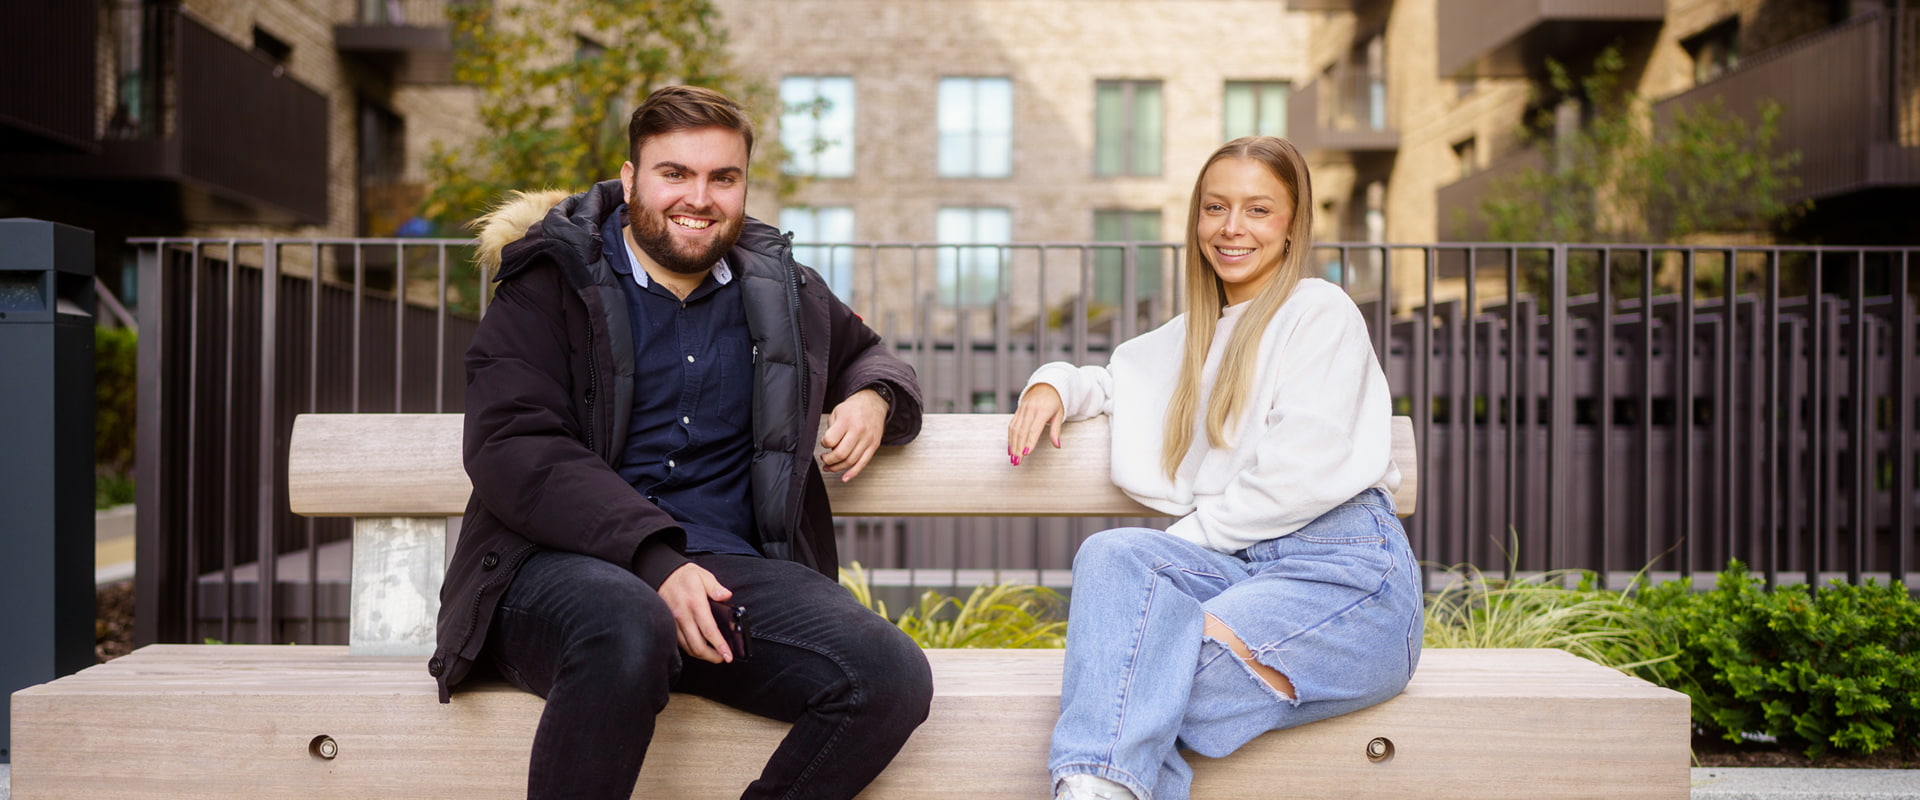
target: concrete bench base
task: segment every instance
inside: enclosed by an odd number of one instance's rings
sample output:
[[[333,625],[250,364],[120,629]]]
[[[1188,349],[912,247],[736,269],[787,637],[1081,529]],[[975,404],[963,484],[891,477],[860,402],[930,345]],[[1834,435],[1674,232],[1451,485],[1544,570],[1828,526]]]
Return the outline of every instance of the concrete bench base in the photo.
[[[419,657],[350,656],[345,647],[155,645],[55,682],[20,691],[12,697],[12,791],[23,800],[142,798],[521,798],[540,699],[500,684],[467,691],[442,706]],[[1688,698],[1553,650],[1429,650],[1408,692],[1380,707],[1260,738],[1226,760],[1195,757],[1196,797],[1589,798],[1685,798],[1689,790]],[[1057,712],[1061,651],[930,651],[938,693],[931,718],[863,798],[1045,798],[1047,741]],[[737,798],[786,728],[693,696],[677,695],[663,715],[634,797],[640,798]],[[1377,761],[1367,755],[1374,739],[1391,742],[1391,756]]]

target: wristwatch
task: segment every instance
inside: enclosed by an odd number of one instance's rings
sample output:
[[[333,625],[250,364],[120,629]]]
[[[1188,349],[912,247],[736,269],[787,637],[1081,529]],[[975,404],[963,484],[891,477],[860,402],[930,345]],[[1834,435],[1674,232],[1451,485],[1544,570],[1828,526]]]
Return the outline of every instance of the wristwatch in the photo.
[[[892,407],[894,403],[894,397],[890,387],[885,382],[875,381],[864,386],[863,389],[871,389],[877,393],[887,405],[887,418],[890,419]]]

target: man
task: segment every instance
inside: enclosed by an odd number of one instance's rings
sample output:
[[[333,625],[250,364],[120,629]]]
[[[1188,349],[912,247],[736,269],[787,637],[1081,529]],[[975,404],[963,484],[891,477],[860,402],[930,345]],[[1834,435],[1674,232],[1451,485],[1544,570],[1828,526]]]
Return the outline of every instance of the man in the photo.
[[[877,776],[928,712],[932,690],[926,659],[903,633],[856,602],[832,577],[838,565],[823,477],[812,459],[815,441],[827,450],[820,461],[842,481],[855,479],[880,444],[903,444],[919,432],[921,409],[915,376],[809,269],[795,264],[786,237],[743,214],[753,130],[738,104],[709,89],[670,87],[654,92],[629,120],[630,158],[619,178],[572,197],[526,196],[486,217],[482,251],[499,247],[496,296],[468,351],[464,457],[474,490],[442,593],[437,650],[429,663],[443,699],[478,666],[547,699],[532,749],[528,797],[630,798],[659,712],[674,689],[794,724],[745,797],[852,797]],[[746,608],[745,654],[730,643],[732,607]]]

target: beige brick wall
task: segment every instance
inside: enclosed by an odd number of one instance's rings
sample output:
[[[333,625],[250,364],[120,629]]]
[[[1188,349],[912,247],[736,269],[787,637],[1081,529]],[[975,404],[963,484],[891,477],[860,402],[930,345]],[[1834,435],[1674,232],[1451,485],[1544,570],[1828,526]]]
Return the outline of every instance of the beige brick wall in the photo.
[[[936,212],[945,205],[1010,208],[1015,242],[1077,242],[1092,239],[1095,209],[1160,210],[1162,240],[1182,240],[1188,199],[1199,164],[1223,141],[1222,97],[1227,80],[1289,80],[1299,87],[1306,73],[1307,20],[1280,0],[788,0],[776,3],[721,0],[724,17],[741,69],[776,89],[784,76],[853,76],[856,90],[855,172],[851,178],[814,179],[786,204],[853,207],[857,240],[883,242],[933,242]],[[1009,77],[1013,88],[1014,133],[1011,176],[1003,179],[943,178],[937,175],[936,95],[941,77]],[[1156,79],[1163,82],[1165,136],[1159,177],[1098,178],[1093,175],[1094,85],[1100,79]],[[907,307],[907,267],[883,267],[881,305],[896,310]],[[755,191],[748,211],[763,219],[777,219],[781,202],[768,191]],[[1049,266],[1048,304],[1067,295],[1069,276]],[[1016,289],[1015,307],[1030,312],[1035,299]],[[1031,281],[1025,262],[1012,268]],[[1072,266],[1063,255],[1049,262]]]
[[[743,69],[774,87],[788,75],[851,75],[857,88],[856,169],[852,179],[815,179],[796,196],[795,202],[854,206],[860,239],[879,241],[932,241],[935,209],[945,204],[1012,207],[1016,241],[1088,240],[1095,208],[1161,209],[1164,238],[1179,237],[1194,173],[1208,153],[1222,142],[1222,83],[1236,79],[1299,80],[1305,69],[1305,21],[1275,0],[927,0],[786,0],[777,4],[724,0],[725,18]],[[941,77],[1009,77],[1013,83],[1015,127],[1012,176],[1005,179],[950,179],[937,176],[936,90]],[[1093,172],[1094,82],[1100,79],[1157,79],[1163,81],[1166,132],[1161,177],[1095,179]],[[774,217],[780,203],[763,192],[752,201],[753,214]]]
[[[193,236],[343,237],[357,235],[359,213],[357,115],[361,97],[389,108],[405,120],[405,182],[425,183],[424,165],[430,142],[442,141],[454,144],[470,139],[477,129],[474,88],[455,85],[398,85],[341,55],[334,45],[334,25],[357,19],[358,0],[185,0],[184,11],[243,48],[251,47],[255,25],[292,46],[288,74],[326,97],[330,107],[328,134],[328,220],[322,225],[195,225],[187,233]]]

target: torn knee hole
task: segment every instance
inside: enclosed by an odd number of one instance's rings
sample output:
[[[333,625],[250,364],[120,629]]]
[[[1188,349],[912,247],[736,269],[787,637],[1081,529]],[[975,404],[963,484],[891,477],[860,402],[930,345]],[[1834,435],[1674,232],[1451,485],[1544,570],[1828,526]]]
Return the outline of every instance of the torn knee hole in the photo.
[[[1204,635],[1222,643],[1241,661],[1273,689],[1289,699],[1295,698],[1294,686],[1287,676],[1256,659],[1250,649],[1230,627],[1209,612],[1205,617]]]

